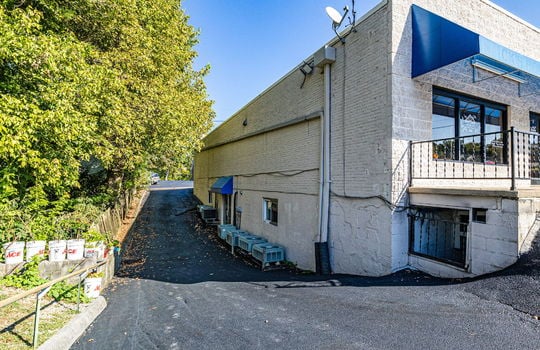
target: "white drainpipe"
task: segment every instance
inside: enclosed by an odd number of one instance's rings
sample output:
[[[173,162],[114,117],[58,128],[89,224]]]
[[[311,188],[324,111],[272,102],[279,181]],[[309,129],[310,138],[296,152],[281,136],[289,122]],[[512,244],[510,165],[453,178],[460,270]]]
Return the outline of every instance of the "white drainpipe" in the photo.
[[[330,178],[330,121],[331,109],[330,105],[331,101],[331,64],[327,62],[324,66],[324,78],[325,94],[323,119],[321,125],[321,145],[320,196],[320,211],[319,228],[320,242],[328,242],[329,211]]]
[[[324,70],[324,111],[321,123],[320,185],[319,192],[319,243],[328,243],[329,237],[329,217],[330,195],[330,129],[331,107],[331,64],[336,60],[336,49],[330,46],[325,46],[317,51],[314,56],[314,64],[318,67]],[[328,272],[332,271],[330,264],[331,259],[329,246],[324,259],[320,258],[321,269],[326,260]],[[322,255],[325,252],[317,252]]]

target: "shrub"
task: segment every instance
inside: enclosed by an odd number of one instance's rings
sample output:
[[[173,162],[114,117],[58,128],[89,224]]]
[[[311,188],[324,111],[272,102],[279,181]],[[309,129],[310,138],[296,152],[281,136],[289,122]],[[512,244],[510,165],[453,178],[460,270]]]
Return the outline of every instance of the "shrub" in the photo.
[[[26,289],[30,289],[34,287],[38,286],[47,282],[47,280],[40,277],[38,267],[39,263],[42,259],[35,257],[32,261],[25,264],[23,268],[19,271],[6,276],[0,280],[0,283],[5,286]]]
[[[84,293],[81,286],[79,291],[78,285],[74,285],[68,284],[64,280],[53,285],[51,289],[49,290],[48,295],[55,299],[57,301],[63,301],[75,303],[77,300],[78,293],[80,293],[80,301],[84,303],[89,303],[91,300]]]

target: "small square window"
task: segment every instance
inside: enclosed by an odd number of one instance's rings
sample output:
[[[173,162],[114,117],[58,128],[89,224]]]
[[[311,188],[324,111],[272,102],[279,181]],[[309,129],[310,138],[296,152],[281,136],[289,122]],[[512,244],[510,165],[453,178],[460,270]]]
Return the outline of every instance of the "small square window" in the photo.
[[[263,217],[264,221],[274,225],[278,225],[278,200],[276,199],[272,199],[264,198],[263,201]]]
[[[479,223],[486,223],[487,221],[487,210],[485,209],[473,208],[473,221]]]
[[[539,133],[540,131],[540,113],[538,113],[530,112],[530,131],[534,133]]]

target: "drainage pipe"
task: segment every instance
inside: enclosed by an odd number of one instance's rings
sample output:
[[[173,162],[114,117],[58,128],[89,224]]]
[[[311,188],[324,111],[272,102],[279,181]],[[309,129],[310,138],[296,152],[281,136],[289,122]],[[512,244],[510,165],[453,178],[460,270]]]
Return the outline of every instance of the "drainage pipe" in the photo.
[[[330,136],[331,94],[331,63],[324,63],[324,111],[321,123],[320,172],[319,205],[319,242],[315,243],[315,247],[317,272],[321,274],[331,274],[331,268],[328,242],[329,236],[329,207],[330,185]]]
[[[330,126],[331,80],[331,66],[328,62],[324,67],[324,82],[325,90],[324,113],[321,125],[321,164],[320,203],[320,242],[328,242],[329,208],[330,180]]]

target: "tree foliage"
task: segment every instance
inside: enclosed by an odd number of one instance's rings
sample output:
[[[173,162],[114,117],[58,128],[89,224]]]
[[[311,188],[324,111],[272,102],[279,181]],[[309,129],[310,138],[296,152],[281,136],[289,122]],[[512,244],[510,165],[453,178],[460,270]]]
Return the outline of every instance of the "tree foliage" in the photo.
[[[83,194],[95,194],[112,189],[116,191],[132,186],[148,169],[163,170],[187,168],[191,153],[200,146],[200,139],[210,128],[213,115],[203,81],[208,68],[197,71],[191,66],[196,54],[193,48],[197,41],[197,33],[188,23],[178,0],[85,0],[73,1],[51,0],[0,0],[0,200],[24,199],[32,203],[46,202]]]

